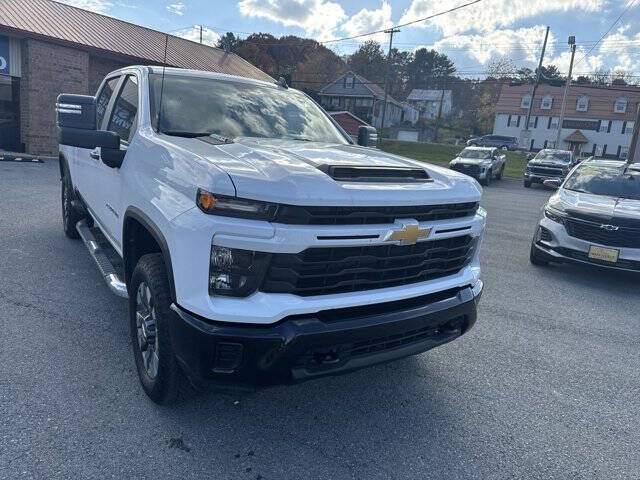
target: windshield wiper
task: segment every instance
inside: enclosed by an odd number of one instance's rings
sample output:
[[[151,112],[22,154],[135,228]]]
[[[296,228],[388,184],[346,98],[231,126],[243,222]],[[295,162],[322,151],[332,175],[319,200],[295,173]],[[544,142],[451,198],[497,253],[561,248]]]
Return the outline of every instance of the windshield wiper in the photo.
[[[166,131],[162,131],[161,133],[171,136],[176,136],[180,137],[189,138],[210,137],[222,143],[228,144],[229,143],[233,143],[233,140],[215,133],[209,132],[194,132],[180,131],[168,130]]]

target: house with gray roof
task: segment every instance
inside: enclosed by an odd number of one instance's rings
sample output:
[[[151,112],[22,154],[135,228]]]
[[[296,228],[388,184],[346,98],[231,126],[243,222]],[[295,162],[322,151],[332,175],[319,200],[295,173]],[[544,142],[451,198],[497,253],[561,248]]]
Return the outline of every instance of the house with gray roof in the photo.
[[[418,110],[420,119],[434,120],[439,117],[446,117],[451,113],[452,107],[452,94],[451,90],[435,90],[413,89],[407,98],[407,102]]]
[[[319,94],[321,105],[328,111],[348,111],[375,127],[380,129],[382,118],[382,110],[384,102],[384,90],[382,86],[368,80],[352,71],[348,71],[343,74],[320,90]],[[403,120],[403,104],[399,102],[389,95],[387,99],[387,110],[385,120],[385,126],[390,126],[399,123]]]

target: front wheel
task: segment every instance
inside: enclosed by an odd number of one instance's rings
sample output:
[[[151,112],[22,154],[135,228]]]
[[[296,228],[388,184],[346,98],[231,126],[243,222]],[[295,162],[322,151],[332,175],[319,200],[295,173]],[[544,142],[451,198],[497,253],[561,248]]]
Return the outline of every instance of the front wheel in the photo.
[[[532,184],[531,180],[526,180],[526,178],[523,182],[525,188],[530,188]]]
[[[170,316],[175,314],[170,310],[169,284],[164,262],[161,254],[150,254],[142,257],[135,268],[131,280],[129,304],[130,324],[130,332],[135,361],[140,381],[146,394],[157,404],[172,404],[177,398],[180,387],[184,380],[182,371],[175,357],[170,330]]]
[[[76,229],[76,224],[83,218],[76,210],[73,205],[73,188],[68,170],[64,167],[61,183],[61,198],[63,229],[66,236],[72,239],[78,239],[79,235]]]

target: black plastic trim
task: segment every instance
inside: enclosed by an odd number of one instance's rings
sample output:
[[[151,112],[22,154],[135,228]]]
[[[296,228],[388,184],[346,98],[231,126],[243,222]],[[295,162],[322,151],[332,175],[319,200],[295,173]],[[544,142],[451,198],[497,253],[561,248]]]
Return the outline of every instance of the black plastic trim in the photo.
[[[133,219],[137,221],[146,228],[160,247],[168,277],[170,293],[172,302],[176,302],[176,297],[175,284],[169,247],[161,231],[155,224],[146,214],[136,207],[130,205],[125,212],[123,220],[123,230],[126,226],[129,218]],[[127,245],[125,243],[125,231],[123,231],[123,254],[126,266]],[[127,285],[129,279],[127,278]]]

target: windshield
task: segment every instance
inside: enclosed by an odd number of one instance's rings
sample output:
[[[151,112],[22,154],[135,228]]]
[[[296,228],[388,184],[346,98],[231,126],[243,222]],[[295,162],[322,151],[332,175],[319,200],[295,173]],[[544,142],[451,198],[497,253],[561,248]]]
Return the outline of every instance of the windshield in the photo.
[[[566,181],[564,185],[564,189],[598,195],[604,195],[627,199],[631,199],[640,200],[640,174],[636,172],[631,173],[620,168],[604,167],[600,167],[584,165],[573,173]]]
[[[152,113],[157,124],[157,112],[161,89],[163,89],[162,110],[159,129],[162,132],[194,136],[205,134],[211,134],[227,139],[233,139],[237,137],[252,137],[276,139],[291,139],[344,144],[348,142],[326,115],[316,104],[303,94],[299,92],[272,87],[202,78],[171,75],[165,77],[162,87],[162,75],[152,74],[150,78],[152,89]]]
[[[464,149],[459,156],[463,158],[478,159],[487,159],[491,158],[491,152],[486,150]]]
[[[570,163],[571,159],[570,152],[556,151],[548,151],[542,150],[535,156],[535,160],[546,160],[557,161],[566,163]]]

